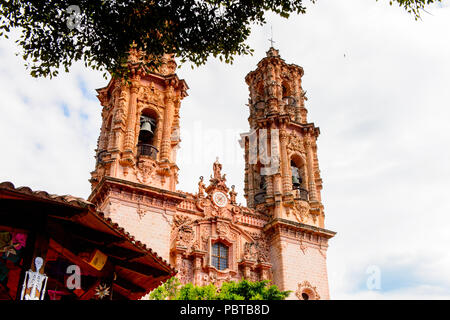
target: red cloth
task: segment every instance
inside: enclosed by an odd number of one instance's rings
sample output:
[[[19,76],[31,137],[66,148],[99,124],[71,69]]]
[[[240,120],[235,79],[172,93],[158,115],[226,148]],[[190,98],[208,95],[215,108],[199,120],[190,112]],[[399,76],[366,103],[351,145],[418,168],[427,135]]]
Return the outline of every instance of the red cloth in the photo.
[[[12,241],[13,245],[15,245],[19,244],[19,246],[14,247],[18,250],[19,250],[24,247],[25,247],[26,243],[27,235],[22,233],[13,233],[12,236]]]

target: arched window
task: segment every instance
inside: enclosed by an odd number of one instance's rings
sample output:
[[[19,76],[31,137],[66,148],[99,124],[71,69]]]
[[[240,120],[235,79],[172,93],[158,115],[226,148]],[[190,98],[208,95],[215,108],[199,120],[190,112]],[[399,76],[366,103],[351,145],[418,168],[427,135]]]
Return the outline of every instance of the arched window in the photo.
[[[212,264],[216,269],[220,270],[224,270],[228,268],[228,247],[222,243],[218,242],[212,245],[212,256],[211,254],[212,260]]]

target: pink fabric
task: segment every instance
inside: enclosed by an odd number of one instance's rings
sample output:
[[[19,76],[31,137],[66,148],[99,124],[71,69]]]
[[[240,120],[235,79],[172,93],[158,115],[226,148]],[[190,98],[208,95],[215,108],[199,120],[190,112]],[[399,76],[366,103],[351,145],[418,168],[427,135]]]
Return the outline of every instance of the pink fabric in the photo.
[[[24,247],[25,247],[26,243],[27,236],[26,234],[18,233],[13,233],[12,236],[12,241],[13,245],[19,244],[20,245],[15,248],[18,250],[19,250]]]

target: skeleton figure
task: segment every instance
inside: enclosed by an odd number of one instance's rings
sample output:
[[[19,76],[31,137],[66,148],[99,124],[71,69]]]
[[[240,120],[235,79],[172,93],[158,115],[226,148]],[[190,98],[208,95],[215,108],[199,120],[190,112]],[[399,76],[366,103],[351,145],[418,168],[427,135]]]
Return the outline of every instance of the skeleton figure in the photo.
[[[21,300],[42,300],[44,299],[47,282],[48,277],[46,275],[39,272],[42,267],[43,263],[43,259],[40,257],[36,257],[34,262],[35,264],[35,271],[30,270],[26,272],[21,294]]]

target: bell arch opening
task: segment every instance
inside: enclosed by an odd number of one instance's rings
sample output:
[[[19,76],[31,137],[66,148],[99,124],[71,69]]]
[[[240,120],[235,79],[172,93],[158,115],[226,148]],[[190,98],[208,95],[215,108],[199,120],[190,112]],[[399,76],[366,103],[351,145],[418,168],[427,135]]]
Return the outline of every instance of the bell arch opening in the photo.
[[[156,160],[158,150],[155,145],[156,139],[155,134],[158,124],[158,116],[156,112],[152,109],[146,108],[141,112],[140,119],[140,127],[137,146],[138,150],[138,156],[149,156]]]
[[[295,154],[291,156],[291,161],[290,161],[292,188],[296,198],[301,200],[308,201],[308,195],[306,179],[306,168],[304,160],[299,156]]]

